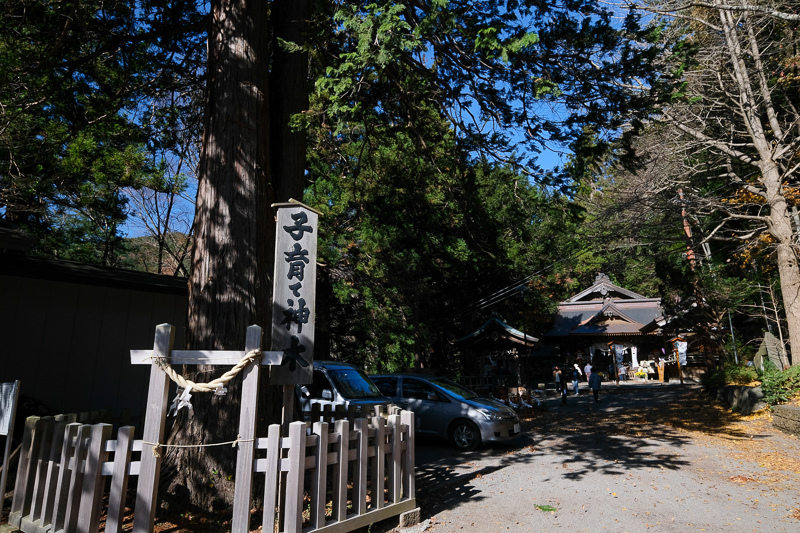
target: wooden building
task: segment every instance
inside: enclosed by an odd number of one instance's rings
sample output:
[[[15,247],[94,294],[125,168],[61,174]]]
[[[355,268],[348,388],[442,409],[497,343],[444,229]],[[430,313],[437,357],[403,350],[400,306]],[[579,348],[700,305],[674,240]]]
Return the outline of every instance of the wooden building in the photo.
[[[20,396],[34,401],[51,412],[76,412],[108,409],[117,415],[127,410],[134,418],[144,410],[150,370],[146,365],[130,365],[130,349],[152,349],[156,324],[169,323],[176,327],[175,346],[182,346],[188,299],[186,280],[177,278],[69,262],[38,259],[0,251],[0,381],[21,380]],[[6,242],[1,248],[8,250],[13,244]]]
[[[642,360],[653,360],[662,354],[664,343],[662,327],[665,323],[660,298],[649,298],[613,284],[607,275],[601,273],[597,275],[593,285],[565,301],[559,303],[552,329],[543,335],[543,341],[552,351],[560,356],[561,362],[571,364],[580,359],[583,363],[590,361],[595,369],[605,373],[609,372],[609,367],[621,357],[628,368],[636,369]]]
[[[541,346],[540,339],[507,324],[498,314],[493,314],[490,318],[474,331],[454,342],[455,348],[460,352],[464,375],[463,380],[467,386],[482,392],[492,389],[494,394],[501,395],[496,389],[515,388],[527,383],[531,368],[530,354],[533,349]]]

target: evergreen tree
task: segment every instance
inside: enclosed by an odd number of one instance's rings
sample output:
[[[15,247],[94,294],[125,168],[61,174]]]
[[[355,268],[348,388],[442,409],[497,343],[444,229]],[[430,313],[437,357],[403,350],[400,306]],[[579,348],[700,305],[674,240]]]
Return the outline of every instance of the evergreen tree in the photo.
[[[118,265],[121,242],[120,228],[126,217],[125,187],[140,187],[145,179],[160,172],[149,155],[154,149],[172,147],[181,110],[199,81],[195,73],[204,52],[197,31],[204,17],[191,1],[176,1],[165,7],[152,0],[101,2],[91,0],[69,3],[16,0],[0,2],[0,192],[0,223],[30,232],[39,239],[36,254],[113,265]]]

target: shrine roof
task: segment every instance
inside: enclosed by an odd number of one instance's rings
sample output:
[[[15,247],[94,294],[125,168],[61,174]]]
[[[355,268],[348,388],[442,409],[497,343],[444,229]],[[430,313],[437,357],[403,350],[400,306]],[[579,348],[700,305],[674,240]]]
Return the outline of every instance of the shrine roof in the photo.
[[[659,298],[648,298],[613,284],[605,274],[599,274],[593,286],[560,303],[553,324],[553,328],[544,335],[548,337],[578,335],[644,334],[644,329],[658,318],[663,316]],[[617,317],[621,319],[616,323],[599,324],[608,317]]]
[[[459,339],[452,341],[456,344],[476,343],[484,339],[490,338],[495,341],[501,336],[510,341],[528,346],[533,346],[539,342],[539,338],[518,330],[505,323],[498,315],[493,314],[488,320],[477,329],[471,333]],[[492,337],[492,332],[497,333],[496,337]]]

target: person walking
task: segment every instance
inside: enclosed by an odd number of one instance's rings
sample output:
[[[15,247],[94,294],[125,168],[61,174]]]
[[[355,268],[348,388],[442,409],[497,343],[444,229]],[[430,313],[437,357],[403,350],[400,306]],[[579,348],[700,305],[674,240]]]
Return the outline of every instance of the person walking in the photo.
[[[553,370],[553,373],[556,391],[561,394],[561,404],[566,406],[567,394],[566,382],[566,377],[562,375],[561,369],[556,365]]]
[[[585,365],[584,369],[584,372],[588,383],[589,379],[589,378],[592,372],[592,367],[591,362],[589,362]]]
[[[593,372],[590,376],[588,385],[591,390],[594,397],[595,402],[598,402],[599,392],[601,385],[601,380],[599,374]]]
[[[577,363],[573,365],[572,374],[572,382],[574,394],[577,395],[579,394],[579,384],[582,373],[578,364]]]

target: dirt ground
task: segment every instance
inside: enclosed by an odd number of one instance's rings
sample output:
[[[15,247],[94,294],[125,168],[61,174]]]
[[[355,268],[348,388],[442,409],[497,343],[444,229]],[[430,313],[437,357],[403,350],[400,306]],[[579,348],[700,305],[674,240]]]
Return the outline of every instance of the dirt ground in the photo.
[[[717,404],[699,386],[655,383],[636,386],[605,387],[597,404],[588,393],[568,398],[568,406],[561,406],[559,398],[552,398],[526,422],[525,436],[513,443],[488,447],[463,455],[438,442],[422,443],[417,450],[417,496],[424,523],[407,531],[443,533],[461,531],[588,531],[637,532],[652,529],[660,532],[713,531],[747,532],[800,531],[800,440],[772,428],[769,412],[743,417]],[[375,526],[372,532],[387,530]]]

